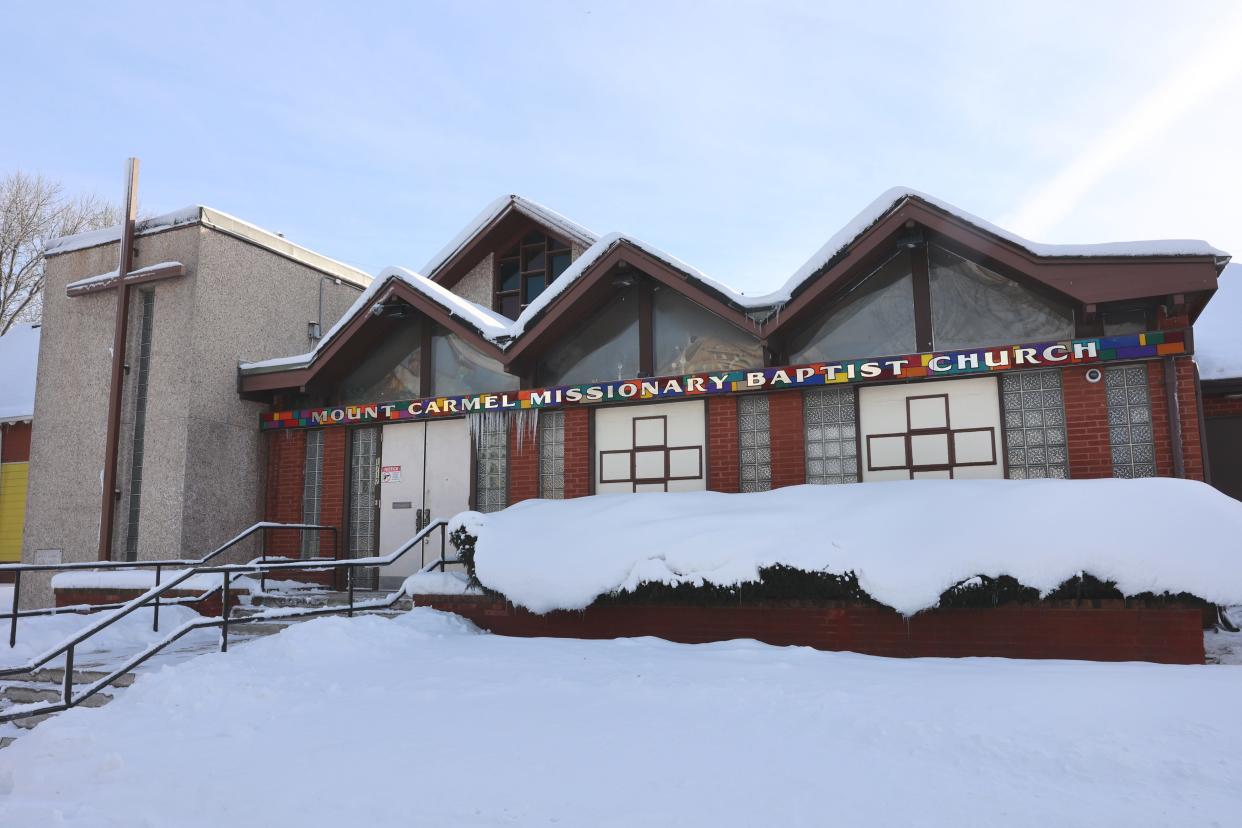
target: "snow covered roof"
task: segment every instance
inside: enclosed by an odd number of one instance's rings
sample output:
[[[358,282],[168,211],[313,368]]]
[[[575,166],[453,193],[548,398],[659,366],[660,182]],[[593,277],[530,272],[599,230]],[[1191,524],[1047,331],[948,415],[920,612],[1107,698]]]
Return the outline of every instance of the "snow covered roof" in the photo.
[[[596,241],[597,234],[543,205],[514,194],[498,197],[491,202],[425,265],[421,271],[431,278],[435,278],[439,269],[490,226],[509,212],[517,212],[527,216],[542,224],[558,231],[571,242],[587,247]]]
[[[279,234],[262,228],[231,215],[202,205],[195,205],[139,221],[136,226],[136,235],[143,236],[197,224],[236,236],[353,284],[364,287],[372,282],[370,275],[357,268],[322,255],[302,246],[289,241]],[[49,257],[119,241],[121,230],[119,226],[90,231],[60,238],[49,243],[45,252]]]
[[[14,325],[0,340],[0,423],[26,421],[33,419],[38,355],[41,329],[39,325]]]
[[[509,349],[551,305],[618,245],[628,245],[658,259],[694,283],[745,313],[762,314],[788,303],[804,286],[842,256],[871,228],[910,200],[921,202],[975,228],[1041,258],[1209,257],[1218,261],[1228,259],[1228,254],[1200,240],[1164,240],[1082,244],[1046,244],[1029,241],[934,197],[910,188],[898,187],[885,191],[835,234],[776,290],[758,295],[748,295],[714,279],[690,265],[631,235],[615,232],[600,237],[543,206],[512,194],[495,200],[427,264],[424,272],[431,276],[504,213],[515,209],[580,241],[590,240],[584,252],[513,321],[450,292],[428,278],[401,268],[388,268],[310,353],[241,365],[243,374],[309,366],[317,352],[328,346],[336,333],[367,304],[387,279],[398,278],[472,325],[489,343]]]
[[[413,290],[474,330],[483,338],[499,346],[510,334],[512,322],[499,314],[453,293],[446,288],[421,275],[400,267],[390,267],[382,271],[360,295],[351,306],[323,336],[314,349],[305,353],[241,364],[242,373],[264,373],[277,370],[305,368],[313,363],[317,355],[335,341],[346,326],[378,297],[382,296],[396,281]]]
[[[1202,380],[1242,379],[1242,264],[1229,264],[1219,278],[1219,287],[1196,322],[1194,330],[1195,336],[1195,358]]]

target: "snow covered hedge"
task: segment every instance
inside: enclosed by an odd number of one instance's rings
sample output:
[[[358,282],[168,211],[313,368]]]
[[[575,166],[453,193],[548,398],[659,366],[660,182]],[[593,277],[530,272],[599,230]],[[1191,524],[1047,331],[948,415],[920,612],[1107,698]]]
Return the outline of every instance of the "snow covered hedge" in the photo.
[[[786,569],[853,578],[864,593],[908,616],[938,604],[944,592],[973,578],[1008,578],[1045,596],[1083,572],[1113,583],[1123,595],[1189,593],[1218,604],[1242,604],[1242,504],[1201,483],[1164,478],[1137,480],[1009,481],[921,481],[790,487],[756,494],[690,493],[597,496],[559,501],[530,500],[493,514],[461,513],[449,526],[474,535],[476,574],[481,585],[536,613],[584,608],[600,597],[653,584],[731,587],[758,582],[761,574]]]

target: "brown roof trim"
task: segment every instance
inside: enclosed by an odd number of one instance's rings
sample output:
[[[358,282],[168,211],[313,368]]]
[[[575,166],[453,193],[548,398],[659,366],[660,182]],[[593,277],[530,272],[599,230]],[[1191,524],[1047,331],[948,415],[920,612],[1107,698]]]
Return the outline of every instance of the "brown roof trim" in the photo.
[[[760,340],[761,334],[760,326],[739,308],[721,298],[720,294],[674,266],[621,238],[587,267],[571,286],[558,296],[532,321],[505,352],[506,366],[521,362],[544,350],[549,339],[554,339],[582,321],[584,306],[594,307],[604,301],[611,291],[610,276],[614,268],[623,263],[684,296],[704,309]]]
[[[1182,293],[1186,294],[1216,290],[1216,277],[1223,266],[1212,256],[1041,256],[914,197],[909,197],[867,229],[817,274],[805,281],[781,311],[764,325],[765,338],[795,329],[817,311],[825,309],[832,296],[866,274],[888,254],[895,239],[914,225],[952,241],[1005,269],[1019,273],[1076,302],[1088,305]]]
[[[394,275],[358,310],[344,327],[334,333],[330,342],[315,354],[310,365],[253,373],[239,374],[239,390],[243,395],[282,390],[303,388],[309,384],[332,363],[341,350],[350,346],[356,337],[366,338],[368,324],[375,318],[370,309],[394,298],[401,299],[429,319],[461,337],[487,356],[500,361],[504,359],[503,353],[497,345],[480,335],[479,331],[408,285]]]

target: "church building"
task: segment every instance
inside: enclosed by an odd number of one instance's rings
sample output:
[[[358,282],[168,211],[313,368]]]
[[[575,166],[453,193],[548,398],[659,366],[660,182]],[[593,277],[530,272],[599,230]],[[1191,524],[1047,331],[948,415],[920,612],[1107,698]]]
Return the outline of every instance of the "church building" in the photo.
[[[754,492],[801,484],[837,485],[887,480],[1077,478],[1167,476],[1204,480],[1209,476],[1194,329],[1230,257],[1199,240],[1048,246],[1027,241],[925,194],[899,189],[883,193],[787,279],[772,273],[770,294],[741,294],[636,237],[596,233],[528,199],[508,195],[490,205],[418,273],[392,267],[373,277],[203,206],[145,221],[138,230],[128,348],[111,531],[101,540],[99,500],[116,275],[117,231],[63,239],[50,249],[23,559],[30,562],[197,557],[259,519],[329,525],[338,533],[272,538],[269,551],[292,555],[366,556],[391,551],[429,522],[467,510],[494,511],[526,499],[691,491]],[[396,585],[420,563],[417,557],[378,572],[376,586]]]
[[[240,365],[241,397],[261,403],[267,458],[266,517],[338,525],[350,556],[389,551],[432,519],[471,509],[490,512],[528,498],[704,490],[747,492],[806,483],[831,485],[882,480],[1173,476],[1205,480],[1205,451],[1192,329],[1229,257],[1201,241],[1176,241],[1064,246],[1034,244],[918,192],[894,189],[880,197],[771,294],[741,295],[635,237],[596,233],[514,195],[495,202],[424,268],[424,276],[394,267],[383,272],[313,350]],[[381,585],[398,584],[418,560],[380,572]]]

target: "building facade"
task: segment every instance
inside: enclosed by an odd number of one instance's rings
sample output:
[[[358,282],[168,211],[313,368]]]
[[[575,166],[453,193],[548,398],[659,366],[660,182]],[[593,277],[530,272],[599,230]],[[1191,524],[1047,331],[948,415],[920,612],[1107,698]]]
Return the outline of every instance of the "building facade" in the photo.
[[[254,425],[264,406],[237,398],[237,365],[258,355],[301,349],[314,342],[312,325],[330,326],[370,282],[368,275],[288,242],[282,237],[206,207],[194,207],[138,223],[133,278],[154,268],[177,273],[175,277],[133,285],[129,313],[116,488],[113,494],[114,531],[110,546],[112,559],[145,560],[201,556],[256,520],[262,509],[265,482],[264,443]],[[45,563],[98,560],[100,548],[101,503],[112,342],[117,311],[118,228],[61,239],[48,247],[43,323],[31,445],[22,561]],[[33,574],[22,581],[25,606],[45,606],[52,602],[46,579]]]
[[[270,520],[323,522],[339,527],[345,555],[388,552],[432,519],[471,509],[490,511],[530,498],[564,498],[621,492],[756,491],[805,483],[831,485],[884,480],[1078,478],[1164,476],[1206,479],[1203,410],[1194,353],[1194,323],[1213,294],[1229,256],[1199,241],[1071,246],[1035,245],[912,190],[888,192],[866,209],[778,290],[757,298],[737,293],[639,240],[618,234],[601,236],[513,195],[493,204],[419,274],[394,268],[384,271],[314,349],[292,357],[280,351],[239,367],[240,396],[265,408],[251,427],[263,433],[266,450],[265,514]],[[418,564],[413,560],[380,573],[381,582],[395,583]],[[284,552],[309,555],[326,551],[310,541]]]

